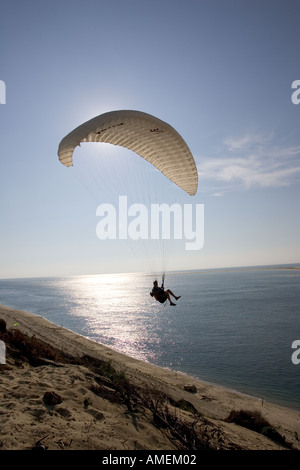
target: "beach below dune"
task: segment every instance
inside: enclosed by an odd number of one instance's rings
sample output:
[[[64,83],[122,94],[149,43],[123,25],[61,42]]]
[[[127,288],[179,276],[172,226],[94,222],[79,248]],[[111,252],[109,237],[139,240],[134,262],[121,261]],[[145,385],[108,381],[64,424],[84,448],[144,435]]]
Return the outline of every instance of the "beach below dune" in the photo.
[[[218,449],[257,450],[300,449],[300,412],[287,408],[281,407],[258,398],[206,383],[184,374],[172,371],[127,356],[52,323],[39,316],[27,312],[0,306],[0,317],[6,324],[6,331],[12,335],[16,331],[32,340],[32,345],[39,341],[58,355],[53,358],[41,357],[34,365],[24,352],[16,351],[16,347],[7,347],[6,364],[0,366],[0,413],[2,424],[0,431],[0,450],[24,450],[38,447],[51,450],[193,450],[203,448]],[[245,410],[260,414],[285,440],[279,442],[247,428],[226,420],[233,410]],[[188,438],[182,439],[183,429]],[[50,402],[45,399],[50,396]]]

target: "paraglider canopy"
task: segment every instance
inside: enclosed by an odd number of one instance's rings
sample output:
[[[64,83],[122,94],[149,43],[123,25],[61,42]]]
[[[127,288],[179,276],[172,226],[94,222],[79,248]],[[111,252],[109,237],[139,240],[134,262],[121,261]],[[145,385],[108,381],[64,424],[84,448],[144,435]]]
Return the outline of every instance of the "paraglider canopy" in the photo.
[[[121,110],[102,114],[82,124],[64,137],[60,143],[58,151],[59,160],[66,166],[73,166],[73,150],[82,142],[104,142],[124,147],[133,151],[152,164],[170,180],[192,196],[196,194],[198,183],[198,174],[194,159],[186,143],[177,131],[167,123],[151,115],[139,111]]]

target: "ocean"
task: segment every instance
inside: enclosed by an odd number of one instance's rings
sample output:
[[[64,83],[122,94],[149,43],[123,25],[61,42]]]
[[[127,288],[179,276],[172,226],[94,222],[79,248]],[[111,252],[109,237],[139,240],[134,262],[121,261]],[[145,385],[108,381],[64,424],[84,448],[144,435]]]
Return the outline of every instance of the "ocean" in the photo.
[[[158,303],[149,295],[154,278],[146,274],[108,274],[53,278],[0,279],[0,304],[40,315],[50,321],[135,358],[196,377],[204,381],[232,389],[300,411],[300,365],[292,362],[292,343],[300,338],[300,271],[293,267],[274,266],[275,267],[242,268],[174,272],[167,275],[165,286],[181,297],[175,307]]]

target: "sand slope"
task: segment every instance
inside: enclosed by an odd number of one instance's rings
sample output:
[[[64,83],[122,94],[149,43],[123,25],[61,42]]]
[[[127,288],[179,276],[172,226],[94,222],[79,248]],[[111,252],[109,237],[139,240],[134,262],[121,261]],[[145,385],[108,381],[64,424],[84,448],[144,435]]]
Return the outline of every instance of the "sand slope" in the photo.
[[[272,450],[286,448],[267,437],[238,425],[224,421],[232,410],[258,410],[293,448],[300,449],[300,413],[262,401],[258,399],[198,381],[193,378],[148,364],[123,355],[29,313],[0,306],[0,319],[4,319],[8,331],[18,330],[30,338],[43,341],[62,354],[60,359],[43,359],[41,363],[32,365],[26,357],[8,347],[6,365],[0,366],[0,450],[19,450],[36,448],[74,450],[165,450],[209,448],[218,449]],[[55,392],[57,403],[47,401],[44,395]],[[196,386],[196,394],[183,388],[191,385]],[[104,371],[101,364],[108,365]]]

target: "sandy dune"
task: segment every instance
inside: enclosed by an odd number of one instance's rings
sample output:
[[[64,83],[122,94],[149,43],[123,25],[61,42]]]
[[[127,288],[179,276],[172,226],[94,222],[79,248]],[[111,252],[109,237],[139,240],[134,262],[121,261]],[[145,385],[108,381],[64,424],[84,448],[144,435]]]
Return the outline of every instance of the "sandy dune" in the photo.
[[[0,333],[0,338],[6,345],[6,364],[0,365],[0,450],[48,449],[52,450],[181,450],[216,449],[269,450],[292,448],[300,450],[300,413],[262,400],[199,381],[185,375],[157,367],[121,354],[29,313],[0,306],[0,317],[6,324]],[[232,410],[247,410],[262,416],[277,433],[276,440],[226,420]]]

